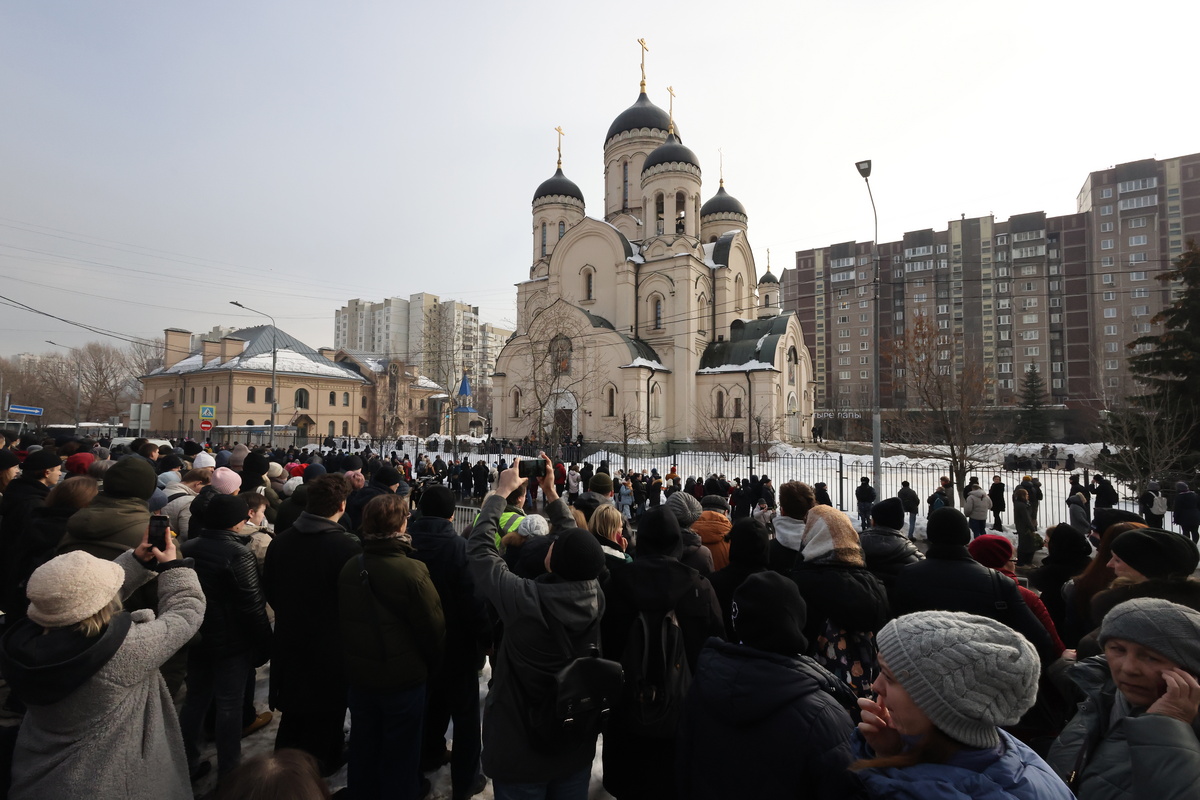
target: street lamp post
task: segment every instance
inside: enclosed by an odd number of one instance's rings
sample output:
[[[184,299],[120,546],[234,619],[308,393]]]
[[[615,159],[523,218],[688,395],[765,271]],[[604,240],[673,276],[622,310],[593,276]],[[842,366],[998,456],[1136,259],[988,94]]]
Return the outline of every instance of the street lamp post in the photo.
[[[873,482],[877,496],[882,497],[881,478],[881,420],[880,397],[881,340],[880,333],[880,319],[881,287],[878,248],[878,217],[869,181],[872,167],[871,160],[856,162],[856,168],[866,184],[871,203],[874,221],[874,233],[872,241],[873,281],[874,286],[873,319],[873,346],[875,362],[871,371],[872,441]]]
[[[76,375],[77,381],[75,403],[74,419],[77,433],[80,422],[81,384],[81,370],[78,361],[76,364]],[[73,349],[49,340],[44,340],[47,343],[70,351]]]
[[[266,317],[271,321],[272,329],[271,390],[271,412],[269,432],[269,446],[274,448],[274,430],[276,426],[276,420],[278,404],[277,393],[277,328],[274,318],[270,315],[252,308],[248,307],[237,301],[230,301],[231,304],[243,309]]]

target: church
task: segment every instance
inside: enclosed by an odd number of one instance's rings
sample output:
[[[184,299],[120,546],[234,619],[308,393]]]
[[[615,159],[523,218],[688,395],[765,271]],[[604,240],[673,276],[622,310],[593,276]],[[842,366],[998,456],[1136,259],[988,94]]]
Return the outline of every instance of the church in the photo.
[[[721,185],[704,203],[699,159],[685,144],[672,116],[648,99],[643,65],[640,95],[611,124],[604,142],[605,193],[603,215],[587,216],[583,192],[563,172],[560,146],[557,172],[537,188],[532,199],[532,265],[527,279],[517,285],[517,326],[498,357],[493,394],[493,436],[554,442],[579,436],[595,441],[693,442],[738,447],[753,441],[801,441],[812,428],[814,382],[812,364],[795,312],[781,312],[780,283],[768,268],[760,279],[748,237],[747,209]]]

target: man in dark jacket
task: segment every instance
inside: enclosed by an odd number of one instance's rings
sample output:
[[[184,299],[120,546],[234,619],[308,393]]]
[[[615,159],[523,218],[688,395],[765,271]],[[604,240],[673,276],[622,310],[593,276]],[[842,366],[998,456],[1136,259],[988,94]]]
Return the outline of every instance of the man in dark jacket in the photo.
[[[908,538],[912,540],[915,530],[915,524],[917,515],[920,509],[920,501],[916,491],[912,489],[908,481],[902,481],[901,487],[897,492],[896,497],[900,500],[904,513],[908,515]]]
[[[971,536],[971,530],[965,516],[955,508],[941,508],[930,515],[928,525],[929,548],[924,561],[905,567],[896,574],[890,593],[893,614],[897,616],[924,610],[958,611],[989,617],[1009,626],[1026,637],[1038,651],[1044,666],[1057,660],[1058,654],[1049,634],[1020,596],[1015,582],[975,561],[967,549]]]
[[[426,772],[445,763],[447,725],[453,720],[453,750],[449,753],[454,800],[470,797],[482,790],[484,780],[480,771],[481,753],[478,673],[483,665],[485,651],[491,647],[490,624],[482,597],[476,591],[469,572],[466,540],[457,534],[452,524],[456,500],[450,488],[436,485],[424,491],[420,504],[421,517],[411,522],[407,528],[414,548],[413,557],[425,563],[442,605],[446,635],[445,653],[441,668],[428,676],[422,764]]]
[[[864,529],[869,526],[870,511],[877,498],[877,494],[875,488],[870,485],[870,478],[863,476],[860,481],[860,485],[856,488],[855,493],[858,513],[860,521],[860,529]]]
[[[507,497],[526,483],[519,475],[520,458],[515,458],[513,466],[500,474],[495,495],[486,499],[468,542],[471,575],[479,592],[492,603],[505,628],[494,663],[493,682],[484,707],[483,769],[497,785],[523,784],[520,789],[570,800],[586,799],[595,752],[594,737],[552,750],[534,743],[527,719],[528,706],[551,691],[554,675],[572,660],[600,643],[600,619],[604,612],[604,600],[597,579],[605,559],[599,544],[588,532],[578,528],[561,532],[546,556],[549,572],[535,580],[522,579],[511,573],[497,551],[495,540],[497,525]],[[550,479],[542,487],[550,504],[558,498]]]
[[[283,500],[276,519],[275,528],[277,534],[287,531],[305,510],[307,503],[307,485],[327,473],[326,467],[319,463],[307,465],[303,474],[303,483],[295,488],[292,495]]]
[[[902,501],[897,497],[883,500],[873,506],[871,512],[871,525],[860,533],[860,542],[864,555],[867,569],[875,575],[890,593],[896,574],[904,567],[921,561],[924,557],[911,541],[900,532],[904,517]]]
[[[269,659],[272,632],[259,579],[256,558],[247,546],[250,538],[237,533],[248,518],[248,506],[241,497],[218,494],[209,504],[205,515],[210,527],[194,532],[182,550],[182,556],[192,559],[206,599],[205,617],[198,636],[188,649],[187,698],[179,719],[190,771],[196,775],[204,717],[211,701],[215,706],[215,734],[219,774],[222,778],[237,766],[241,755],[240,743],[243,725],[243,698],[248,673]]]
[[[375,497],[385,494],[408,495],[409,486],[403,482],[398,471],[390,466],[385,466],[378,470],[367,485],[354,491],[347,500],[347,516],[349,520],[351,530],[358,531],[361,524],[363,510],[368,502]]]
[[[23,535],[33,510],[42,507],[52,487],[57,485],[62,471],[61,462],[54,450],[41,449],[26,457],[21,474],[6,487],[0,509],[0,582],[0,599],[6,612],[22,615],[26,604],[23,590],[20,586],[19,566]]]
[[[739,644],[710,639],[701,653],[680,725],[677,748],[677,795],[694,800],[724,800],[735,797],[758,798],[800,797],[835,800],[866,797],[858,778],[846,768],[854,758],[848,741],[854,724],[847,710],[855,708],[855,699],[847,686],[802,653],[809,647],[802,631],[806,621],[805,605],[794,583],[780,574],[767,571],[749,576],[734,594],[735,624]]]
[[[358,540],[335,522],[342,516],[351,487],[341,475],[325,475],[307,484],[307,507],[289,530],[277,535],[268,549],[264,564],[263,581],[267,599],[276,614],[275,645],[271,671],[270,704],[283,713],[275,748],[295,747],[314,755],[324,776],[332,775],[343,764],[343,727],[347,706],[347,689],[338,608],[338,576],[346,562],[362,551]]]
[[[1001,515],[1006,509],[1006,487],[999,475],[993,475],[993,481],[988,490],[988,495],[992,502],[993,525],[992,529],[996,531],[1003,531],[1003,526]]]
[[[724,624],[716,594],[709,582],[695,570],[679,562],[684,545],[678,522],[670,509],[660,507],[648,513],[639,527],[637,559],[614,572],[604,588],[606,608],[601,627],[606,659],[622,660],[634,620],[645,611],[656,622],[673,611],[683,638],[688,668],[698,662],[701,646],[710,637],[724,637]],[[623,707],[617,707],[606,731],[603,755],[605,789],[617,798],[670,798],[675,796],[674,751],[674,738],[649,737],[640,732]],[[651,652],[661,652],[662,641],[653,635],[648,647]],[[650,627],[661,634],[661,623]]]
[[[1095,509],[1115,507],[1119,501],[1119,496],[1112,483],[1101,475],[1098,474],[1093,477],[1093,493],[1095,497]]]

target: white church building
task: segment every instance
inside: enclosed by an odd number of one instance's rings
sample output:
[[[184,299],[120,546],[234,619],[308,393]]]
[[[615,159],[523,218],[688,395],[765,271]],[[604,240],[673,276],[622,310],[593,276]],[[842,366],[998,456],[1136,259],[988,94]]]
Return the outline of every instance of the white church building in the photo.
[[[747,210],[723,186],[704,202],[699,158],[685,145],[669,114],[649,101],[643,79],[637,101],[615,118],[604,141],[605,193],[602,216],[587,216],[582,191],[562,171],[561,152],[557,172],[537,188],[532,201],[533,260],[528,279],[518,284],[516,331],[498,355],[493,396],[493,436],[557,441],[582,435],[588,440],[691,441],[798,441],[812,429],[814,369],[794,312],[781,312],[780,285],[769,269],[759,279],[749,239]]]

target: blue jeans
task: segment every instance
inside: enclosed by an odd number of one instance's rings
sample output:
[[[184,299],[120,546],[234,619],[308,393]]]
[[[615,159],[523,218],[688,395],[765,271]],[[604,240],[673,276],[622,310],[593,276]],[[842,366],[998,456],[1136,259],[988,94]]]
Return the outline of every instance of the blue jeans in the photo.
[[[420,795],[420,763],[425,696],[425,683],[414,688],[390,693],[377,692],[351,687],[348,694],[351,720],[348,778],[348,787],[354,799],[381,798],[417,799]]]
[[[971,518],[969,521],[969,526],[972,532],[972,540],[987,533],[986,527],[987,523],[986,520],[980,520]]]
[[[915,530],[915,524],[917,516],[917,512],[908,512],[909,520],[909,524],[908,537],[912,540]]]
[[[494,800],[587,800],[591,774],[590,765],[576,773],[545,783],[504,783],[493,781]]]
[[[224,777],[238,765],[241,755],[241,734],[243,726],[243,701],[248,671],[251,667],[248,654],[213,659],[196,654],[194,649],[188,660],[188,670],[186,679],[187,695],[180,720],[189,770],[193,770],[198,766],[201,734],[206,713],[210,703],[215,703],[215,736],[218,764],[218,775]]]

